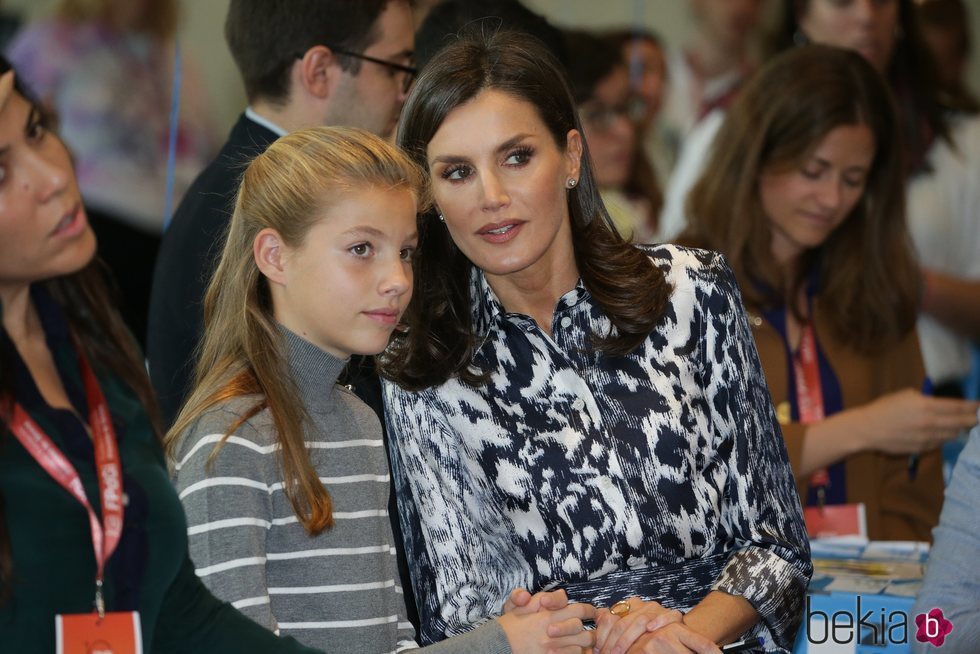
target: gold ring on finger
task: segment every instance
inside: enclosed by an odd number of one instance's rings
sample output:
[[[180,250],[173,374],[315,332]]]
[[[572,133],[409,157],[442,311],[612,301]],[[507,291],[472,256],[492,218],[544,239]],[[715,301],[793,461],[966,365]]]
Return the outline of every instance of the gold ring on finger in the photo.
[[[624,600],[620,600],[613,604],[610,608],[610,613],[620,618],[624,617],[630,613],[630,605],[628,601]]]

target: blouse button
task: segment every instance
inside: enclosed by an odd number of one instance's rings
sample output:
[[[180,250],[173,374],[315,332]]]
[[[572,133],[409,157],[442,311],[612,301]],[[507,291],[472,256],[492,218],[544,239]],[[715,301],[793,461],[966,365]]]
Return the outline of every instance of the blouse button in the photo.
[[[560,324],[562,328],[568,328],[572,324],[572,320],[570,317],[566,316],[561,319]]]
[[[577,398],[573,401],[572,405],[573,409],[577,410],[578,411],[583,409],[585,404],[583,400],[581,398]]]

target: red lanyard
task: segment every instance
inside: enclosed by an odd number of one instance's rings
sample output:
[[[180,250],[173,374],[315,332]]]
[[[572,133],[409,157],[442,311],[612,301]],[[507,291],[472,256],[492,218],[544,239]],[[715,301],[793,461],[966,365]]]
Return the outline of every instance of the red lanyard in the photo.
[[[79,351],[79,360],[89,411],[88,417],[93,440],[103,520],[101,524],[85,493],[83,485],[77,471],[52,441],[18,403],[13,402],[13,414],[10,426],[16,438],[53,479],[69,492],[88,512],[97,568],[95,608],[102,618],[105,612],[102,590],[105,564],[117,546],[121,536],[123,523],[122,474],[115,434],[107,404],[92,368],[83,354]]]
[[[825,416],[815,336],[812,323],[806,323],[802,329],[799,351],[792,357],[793,361],[799,419],[802,424],[811,424],[822,420]],[[823,506],[826,489],[830,482],[829,474],[827,468],[821,468],[811,475],[810,484],[817,488],[818,502]]]

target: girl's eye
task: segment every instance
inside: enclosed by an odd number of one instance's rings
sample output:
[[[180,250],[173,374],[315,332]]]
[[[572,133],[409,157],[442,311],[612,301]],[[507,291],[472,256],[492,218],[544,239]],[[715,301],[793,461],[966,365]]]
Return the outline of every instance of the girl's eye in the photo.
[[[522,165],[528,162],[533,154],[532,148],[527,147],[522,147],[509,154],[505,162],[507,165]]]
[[[802,175],[808,179],[812,179],[813,180],[818,179],[821,175],[821,170],[811,167],[805,167],[801,169]]]
[[[355,256],[360,257],[366,257],[370,255],[372,251],[372,246],[368,243],[359,243],[350,247],[348,251]]]
[[[400,256],[401,260],[407,262],[411,262],[414,258],[416,250],[413,246],[408,248],[403,248],[400,252]]]
[[[7,174],[7,169],[5,164],[0,164],[0,185],[1,185],[5,182]]]
[[[460,181],[471,175],[472,170],[468,166],[460,165],[453,165],[444,170],[441,176],[444,179],[451,181]]]
[[[852,188],[858,188],[862,187],[865,183],[865,179],[862,177],[846,177],[846,175],[843,179],[846,185]]]

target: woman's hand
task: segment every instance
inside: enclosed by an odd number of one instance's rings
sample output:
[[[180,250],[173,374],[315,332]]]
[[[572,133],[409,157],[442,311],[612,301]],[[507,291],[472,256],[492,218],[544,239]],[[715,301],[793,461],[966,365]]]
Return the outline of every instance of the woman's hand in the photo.
[[[562,589],[551,591],[541,591],[532,595],[528,590],[519,587],[513,590],[503,606],[503,613],[529,614],[542,610],[556,610],[564,608],[569,604],[566,592]]]
[[[617,602],[614,607],[628,607],[628,611],[624,613],[617,611],[618,615],[613,613],[608,609],[602,609],[597,612],[596,625],[596,654],[623,654],[644,634],[681,621],[682,615],[679,611],[668,609],[654,601],[644,601],[637,597],[632,597],[622,602]]]
[[[713,641],[694,631],[681,621],[672,623],[645,635],[641,636],[631,648],[627,650],[628,654],[688,654],[692,653],[701,654],[720,654],[721,650]]]
[[[911,389],[887,394],[857,409],[857,418],[864,423],[862,431],[867,435],[869,448],[893,454],[916,454],[932,449],[953,438],[962,430],[967,430],[977,424],[977,411],[980,403],[973,401],[927,396]]]
[[[594,643],[594,631],[584,631],[584,621],[594,620],[596,611],[590,604],[576,603],[554,610],[540,610],[530,613],[521,613],[526,607],[506,613],[497,618],[505,633],[513,654],[582,654],[591,650]]]
[[[927,396],[915,390],[907,389],[888,394],[864,405],[843,411],[809,426],[806,433],[799,470],[793,470],[797,477],[806,477],[815,470],[833,464],[848,456],[864,451],[880,451],[892,454],[916,454],[932,449],[953,438],[961,431],[973,427],[977,422],[977,410],[980,402]]]

